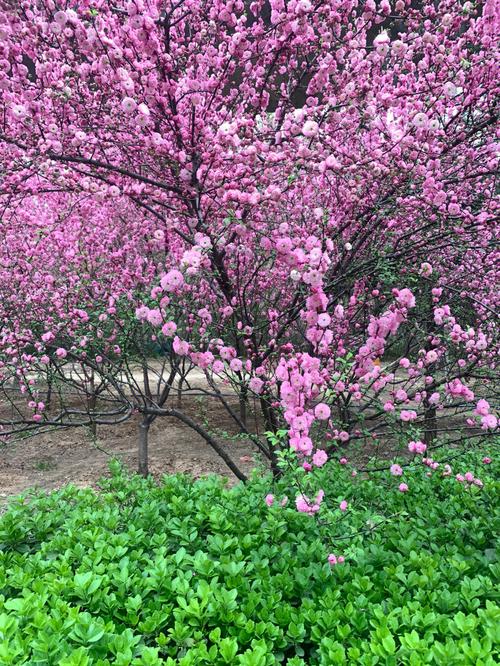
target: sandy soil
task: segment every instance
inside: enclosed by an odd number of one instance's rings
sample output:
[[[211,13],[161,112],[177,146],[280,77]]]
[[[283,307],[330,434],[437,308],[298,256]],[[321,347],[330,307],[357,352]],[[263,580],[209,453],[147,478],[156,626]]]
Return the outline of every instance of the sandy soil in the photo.
[[[10,496],[18,494],[33,486],[50,491],[71,482],[80,487],[93,486],[99,478],[107,473],[110,457],[119,459],[134,472],[137,466],[137,449],[138,419],[133,419],[117,426],[99,427],[95,443],[88,430],[80,428],[55,431],[8,443],[0,448],[0,505]],[[224,462],[205,442],[201,437],[176,419],[164,417],[156,420],[150,429],[150,471],[157,479],[166,473],[189,473],[196,477],[214,473],[225,475],[234,483],[235,478]],[[254,447],[247,441],[225,441],[218,435],[219,440],[244,474],[249,473],[257,463]],[[216,401],[206,412],[213,423],[229,433],[234,432],[230,418]],[[184,406],[185,411],[193,417],[199,407],[193,402]]]

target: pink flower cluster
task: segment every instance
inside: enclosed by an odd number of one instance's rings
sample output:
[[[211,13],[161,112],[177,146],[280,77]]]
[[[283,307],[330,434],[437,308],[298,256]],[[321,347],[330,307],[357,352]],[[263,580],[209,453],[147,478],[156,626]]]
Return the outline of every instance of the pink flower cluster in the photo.
[[[324,491],[320,490],[317,494],[313,501],[303,494],[299,494],[296,498],[295,502],[297,510],[302,513],[305,513],[309,515],[312,515],[318,512],[324,497]]]
[[[477,404],[474,412],[481,417],[480,420],[482,429],[487,430],[495,430],[498,424],[498,420],[495,415],[490,413],[490,406],[488,402],[484,399],[480,399]]]
[[[469,471],[464,474],[458,474],[455,476],[456,480],[460,483],[466,483],[470,485],[475,485],[481,488],[485,485],[483,483],[479,478],[475,478],[472,472]]]
[[[424,453],[427,449],[427,445],[423,442],[419,440],[420,441],[410,441],[408,445],[408,450],[412,453],[418,454],[420,455]]]
[[[328,558],[328,562],[331,566],[335,566],[338,564],[342,564],[346,561],[345,560],[344,556],[332,554],[329,554],[327,560]]]

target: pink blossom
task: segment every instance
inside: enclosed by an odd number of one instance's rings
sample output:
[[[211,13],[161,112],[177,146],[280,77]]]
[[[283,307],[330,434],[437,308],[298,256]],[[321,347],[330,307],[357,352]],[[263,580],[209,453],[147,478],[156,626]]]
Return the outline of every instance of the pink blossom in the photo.
[[[422,454],[426,452],[427,446],[424,442],[420,441],[410,441],[408,445],[408,450],[413,453],[420,454]]]
[[[289,252],[292,248],[292,242],[290,238],[281,238],[276,241],[276,245],[277,251],[281,253],[285,253]]]
[[[339,507],[342,512],[344,512],[346,511],[348,507],[348,503],[346,500],[342,500],[340,503]]]
[[[129,114],[133,113],[136,109],[137,108],[137,104],[135,100],[129,97],[124,97],[121,103],[121,107],[124,112],[128,114]]]
[[[490,457],[484,457],[482,460],[483,463],[486,464],[491,464],[492,460]]]
[[[428,399],[429,404],[434,405],[438,403],[440,399],[440,394],[437,392],[433,392]]]
[[[306,513],[311,515],[319,511],[321,503],[323,499],[324,495],[324,491],[320,490],[314,500],[310,500],[306,495],[301,494],[296,497],[296,507],[299,512]]]
[[[320,403],[315,406],[314,412],[315,416],[318,420],[328,420],[330,416],[331,412],[329,406],[324,403]]]
[[[490,405],[489,404],[486,400],[482,399],[480,399],[477,404],[475,409],[474,412],[479,415],[484,416],[488,415],[490,409]]]
[[[177,290],[179,288],[184,284],[184,278],[182,274],[179,270],[173,269],[166,273],[162,278],[160,282],[162,289],[168,292]]]
[[[328,459],[328,455],[327,454],[324,450],[320,449],[318,449],[313,456],[312,460],[313,464],[317,467],[321,467],[322,466],[326,463]]]
[[[426,355],[425,359],[427,364],[430,364],[436,362],[438,358],[438,355],[436,351],[432,350],[431,350],[426,353]]]
[[[413,410],[402,410],[400,414],[400,419],[404,422],[409,422],[414,420],[417,419],[417,413]]]
[[[173,348],[174,352],[180,356],[187,356],[189,349],[189,342],[181,340],[178,336],[175,336],[173,343]]]
[[[175,322],[171,321],[165,323],[162,327],[162,333],[167,337],[171,337],[175,334],[177,330],[177,326]]]
[[[56,350],[56,356],[61,359],[63,359],[67,357],[67,350],[61,347]]]
[[[160,310],[158,309],[150,309],[147,315],[147,319],[149,323],[153,326],[160,326],[162,322],[163,318]]]
[[[421,112],[422,113],[417,113],[413,118],[413,123],[415,127],[419,129],[422,128],[426,127],[427,123],[428,123],[428,119],[425,113]]]
[[[263,380],[258,377],[252,377],[249,382],[249,389],[255,393],[259,395],[262,391],[264,383]]]
[[[398,464],[392,464],[390,468],[390,473],[395,476],[400,476],[403,474],[403,470],[401,466]]]
[[[270,507],[273,505],[274,501],[274,495],[270,494],[267,494],[265,498],[265,502],[268,507]]]
[[[339,304],[335,307],[334,311],[334,315],[336,319],[341,320],[344,318],[344,307],[340,304]]]
[[[487,415],[481,417],[481,425],[482,429],[486,430],[489,429],[495,429],[497,426],[497,418],[495,415],[491,414],[487,414]]]
[[[230,369],[234,372],[241,372],[243,365],[241,360],[237,358],[235,358],[230,361]]]
[[[143,321],[147,320],[149,309],[145,306],[141,306],[137,308],[136,307],[135,314],[136,318],[141,321]]]
[[[332,566],[334,566],[338,564],[342,564],[346,561],[345,560],[344,556],[337,556],[334,554],[329,554],[327,560],[328,558],[328,563]]]
[[[457,89],[456,85],[452,82],[451,81],[447,81],[443,86],[443,90],[444,94],[448,97],[454,97],[457,93]]]
[[[222,361],[218,360],[216,360],[212,365],[212,369],[215,374],[219,374],[223,372],[224,368],[224,365]]]
[[[331,321],[331,317],[327,313],[323,313],[318,316],[318,326],[323,327],[323,328],[329,326],[329,325]]]
[[[235,349],[231,347],[227,347],[223,346],[220,350],[220,355],[223,360],[229,361],[236,356],[236,351]]]
[[[413,294],[409,289],[405,288],[398,291],[396,299],[399,304],[405,307],[410,308],[414,308],[416,304],[415,296]]]
[[[14,104],[11,108],[12,113],[15,118],[20,120],[24,118],[27,114],[27,111],[24,105]]]
[[[298,438],[297,446],[297,450],[307,456],[312,455],[313,445],[311,438],[306,436],[301,436],[303,437]]]
[[[315,121],[309,120],[304,123],[302,130],[302,132],[306,138],[307,136],[308,138],[313,137],[317,134],[319,130],[319,126],[318,125]]]
[[[405,483],[400,483],[398,487],[399,491],[405,493],[403,492],[408,492],[409,488],[407,484]]]

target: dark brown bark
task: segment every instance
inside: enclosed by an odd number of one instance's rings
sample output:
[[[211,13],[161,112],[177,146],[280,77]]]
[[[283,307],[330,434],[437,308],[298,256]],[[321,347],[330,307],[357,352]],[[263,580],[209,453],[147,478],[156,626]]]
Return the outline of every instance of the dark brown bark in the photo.
[[[149,432],[151,421],[149,417],[145,417],[139,426],[138,449],[138,472],[142,477],[147,477],[149,472],[148,465],[148,454]]]

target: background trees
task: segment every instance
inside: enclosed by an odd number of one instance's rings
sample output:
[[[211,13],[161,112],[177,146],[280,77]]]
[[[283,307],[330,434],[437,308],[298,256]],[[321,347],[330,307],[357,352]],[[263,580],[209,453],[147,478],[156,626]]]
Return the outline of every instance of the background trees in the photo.
[[[394,442],[400,447],[421,439],[431,446],[440,430],[451,440],[497,427],[489,405],[477,401],[489,398],[489,378],[497,348],[491,319],[496,305],[495,226],[496,33],[494,3],[329,2],[215,2],[22,3],[15,9],[6,6],[1,30],[2,198],[7,222],[2,227],[4,253],[8,258],[3,290],[10,291],[13,255],[18,257],[25,242],[37,258],[24,267],[12,302],[5,298],[2,335],[3,386],[11,388],[11,377],[37,408],[5,420],[6,431],[53,424],[47,410],[39,411],[41,378],[48,368],[66,382],[66,364],[78,365],[84,375],[72,380],[86,396],[88,406],[77,416],[63,404],[61,419],[94,422],[142,411],[144,436],[150,420],[167,413],[183,419],[216,447],[218,441],[172,403],[183,361],[206,372],[209,389],[245,433],[249,394],[258,402],[265,430],[276,434],[284,427],[288,441],[306,466],[322,464],[327,456],[347,442]],[[38,217],[41,205],[69,216],[81,231],[78,241],[64,229],[40,242],[27,220]],[[265,441],[248,433],[276,471],[278,437]],[[42,263],[53,279],[33,309],[31,301]],[[223,376],[239,395],[239,409],[225,399],[216,382]],[[88,403],[87,375],[98,389],[101,404]],[[142,368],[142,383],[137,387],[130,361]],[[152,363],[151,342],[168,362]],[[99,257],[90,273],[84,265],[90,255]],[[67,248],[76,253],[68,265]]]

